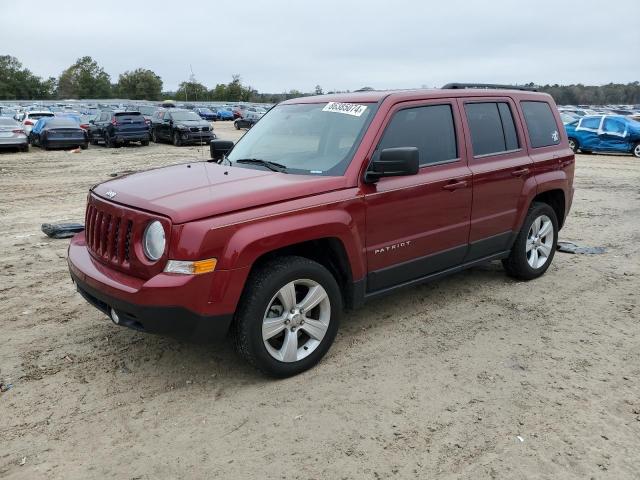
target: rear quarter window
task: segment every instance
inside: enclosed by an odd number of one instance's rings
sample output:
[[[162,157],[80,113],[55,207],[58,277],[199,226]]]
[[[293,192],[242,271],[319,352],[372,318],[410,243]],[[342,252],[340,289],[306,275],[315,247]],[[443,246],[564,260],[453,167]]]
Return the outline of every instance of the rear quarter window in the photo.
[[[558,127],[553,113],[549,104],[541,101],[522,101],[521,104],[532,148],[538,148],[560,144],[560,136]]]

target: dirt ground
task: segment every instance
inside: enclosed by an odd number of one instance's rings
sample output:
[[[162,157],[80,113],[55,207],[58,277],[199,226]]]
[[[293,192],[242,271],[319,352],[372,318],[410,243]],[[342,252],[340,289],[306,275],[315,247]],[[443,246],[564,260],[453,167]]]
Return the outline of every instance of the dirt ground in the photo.
[[[42,222],[82,221],[87,188],[114,173],[207,158],[207,148],[153,145],[110,150],[96,146],[80,153],[58,152],[0,153],[0,381],[14,387],[0,394],[0,477],[16,479],[160,478],[281,479],[484,478],[615,479],[640,478],[640,321],[638,305],[640,282],[640,161],[629,156],[578,156],[574,206],[560,239],[608,249],[604,255],[574,255],[558,253],[547,275],[528,284],[506,278],[499,263],[476,268],[436,283],[412,288],[372,303],[345,318],[335,344],[320,365],[305,374],[279,382],[265,378],[240,361],[227,341],[212,345],[193,345],[117,327],[75,293],[66,268],[67,240],[50,240],[39,231]],[[239,138],[230,123],[214,125],[221,138]]]

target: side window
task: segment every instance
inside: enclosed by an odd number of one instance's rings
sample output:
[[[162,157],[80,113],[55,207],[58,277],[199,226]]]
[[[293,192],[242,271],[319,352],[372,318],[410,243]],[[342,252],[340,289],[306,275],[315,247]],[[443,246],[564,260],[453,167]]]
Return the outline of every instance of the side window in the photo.
[[[532,147],[537,148],[560,144],[560,134],[553,113],[549,104],[541,101],[522,101],[521,105],[525,119]]]
[[[165,112],[163,118],[165,120],[170,120],[171,118],[171,117],[169,112]]]
[[[447,104],[410,108],[396,112],[386,128],[377,150],[398,147],[418,147],[421,166],[458,159],[456,135],[451,105]]]
[[[480,103],[470,103],[464,104],[470,131],[474,156],[490,155],[518,149],[519,145],[515,124],[509,105],[505,102],[484,102]]]
[[[602,118],[601,116],[596,116],[594,117],[584,117],[580,119],[577,129],[590,131],[597,132],[599,128]]]
[[[624,122],[618,119],[610,118],[605,117],[603,124],[603,130],[605,134],[613,135],[617,136],[624,137],[626,133],[626,126]]]

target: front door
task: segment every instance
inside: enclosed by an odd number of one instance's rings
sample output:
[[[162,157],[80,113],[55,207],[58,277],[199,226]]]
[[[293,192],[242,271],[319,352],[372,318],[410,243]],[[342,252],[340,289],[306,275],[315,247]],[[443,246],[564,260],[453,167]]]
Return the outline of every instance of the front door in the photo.
[[[387,115],[385,128],[371,154],[373,159],[382,149],[397,147],[417,147],[420,155],[420,171],[414,176],[381,178],[376,184],[364,186],[366,206],[366,251],[368,267],[367,292],[375,292],[417,279],[461,263],[467,250],[472,197],[471,175],[467,163],[458,105],[452,99],[441,99],[437,101],[406,102],[396,105]]]

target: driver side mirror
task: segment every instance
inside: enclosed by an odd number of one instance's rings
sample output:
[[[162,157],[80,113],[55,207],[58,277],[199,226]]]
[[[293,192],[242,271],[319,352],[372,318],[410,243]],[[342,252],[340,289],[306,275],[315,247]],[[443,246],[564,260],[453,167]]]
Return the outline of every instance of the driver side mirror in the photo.
[[[381,151],[378,157],[372,161],[364,177],[366,183],[375,183],[381,178],[386,177],[405,176],[418,174],[419,168],[419,150],[415,147],[398,147],[394,148],[388,148]]]
[[[211,159],[217,162],[223,159],[226,154],[233,148],[234,142],[226,140],[221,140],[217,139],[215,140],[211,140],[210,145],[210,153]]]

